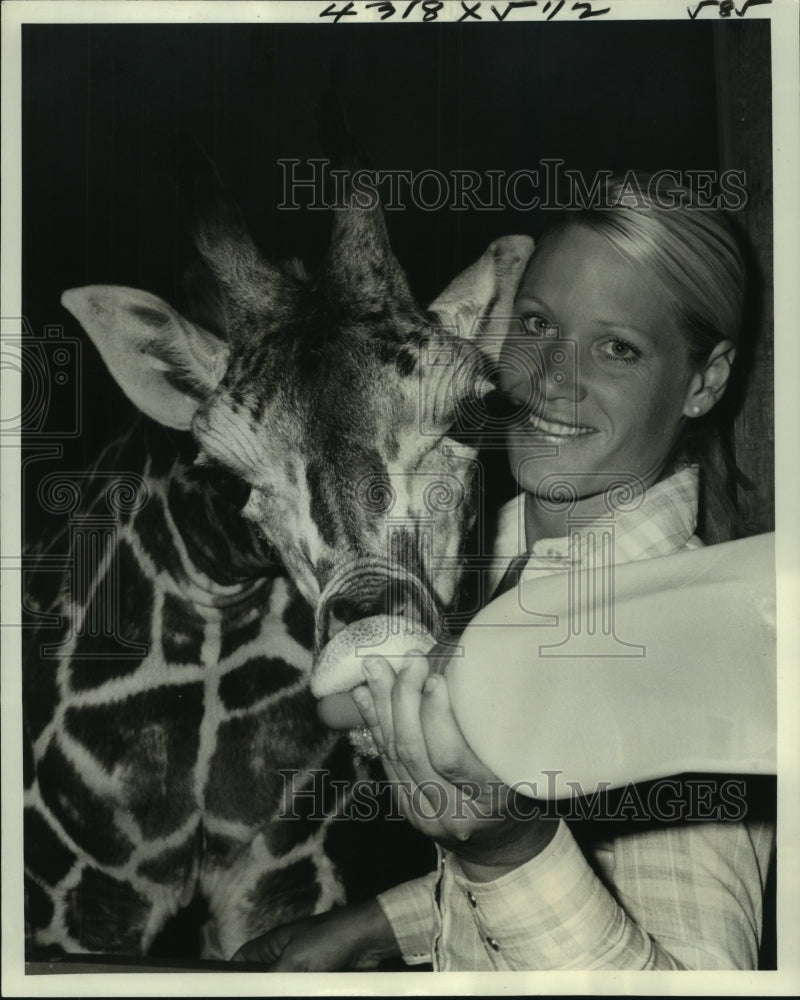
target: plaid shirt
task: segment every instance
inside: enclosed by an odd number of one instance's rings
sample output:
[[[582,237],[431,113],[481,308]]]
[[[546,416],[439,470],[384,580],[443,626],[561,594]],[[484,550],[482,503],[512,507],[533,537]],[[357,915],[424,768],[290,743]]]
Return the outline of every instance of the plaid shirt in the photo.
[[[409,965],[430,961],[436,971],[639,969],[754,969],[757,965],[764,887],[774,846],[774,822],[747,818],[740,822],[618,823],[608,826],[599,821],[573,827],[561,819],[555,836],[540,855],[493,882],[477,883],[466,879],[456,856],[440,848],[438,868],[426,876],[391,889],[377,897]],[[619,563],[669,554],[703,545],[694,534],[699,483],[696,468],[683,470],[649,489],[641,507],[616,516],[613,560]],[[503,509],[496,550],[502,563],[490,583],[498,585],[508,561],[524,550],[523,505],[519,497]],[[561,571],[569,554],[569,539],[541,539],[534,544],[524,572]]]

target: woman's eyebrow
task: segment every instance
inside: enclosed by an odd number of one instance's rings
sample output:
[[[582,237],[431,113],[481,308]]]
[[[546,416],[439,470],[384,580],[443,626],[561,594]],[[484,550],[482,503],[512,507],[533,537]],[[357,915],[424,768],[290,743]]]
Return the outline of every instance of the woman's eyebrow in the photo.
[[[651,334],[640,328],[614,320],[607,320],[599,319],[595,322],[600,327],[622,333],[626,333],[651,343],[655,342],[655,338]]]
[[[517,298],[515,304],[518,306],[523,303],[527,306],[533,306],[540,309],[544,312],[551,313],[554,311],[544,302],[535,296],[524,294]]]

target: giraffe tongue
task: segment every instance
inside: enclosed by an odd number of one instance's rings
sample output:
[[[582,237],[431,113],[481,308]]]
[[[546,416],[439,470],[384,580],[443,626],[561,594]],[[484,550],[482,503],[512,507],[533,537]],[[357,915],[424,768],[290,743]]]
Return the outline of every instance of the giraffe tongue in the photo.
[[[310,686],[312,694],[319,699],[351,690],[364,682],[363,660],[376,655],[384,658],[397,670],[405,655],[414,650],[426,653],[433,647],[436,641],[432,634],[420,623],[411,619],[386,615],[376,615],[353,623],[342,628],[323,648],[312,671]]]

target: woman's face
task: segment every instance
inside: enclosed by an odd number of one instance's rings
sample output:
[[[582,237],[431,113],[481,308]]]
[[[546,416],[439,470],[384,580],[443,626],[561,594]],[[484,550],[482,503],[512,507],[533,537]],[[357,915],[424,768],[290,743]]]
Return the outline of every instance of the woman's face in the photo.
[[[674,442],[687,407],[693,375],[686,344],[669,304],[640,268],[623,258],[600,234],[574,224],[548,237],[537,250],[518,289],[514,312],[523,320],[524,331],[507,338],[501,357],[500,387],[516,404],[517,419],[509,434],[509,454],[512,470],[523,489],[535,494],[551,485],[541,480],[554,474],[572,484],[580,498],[598,493],[621,474],[635,477],[648,486],[658,478]]]

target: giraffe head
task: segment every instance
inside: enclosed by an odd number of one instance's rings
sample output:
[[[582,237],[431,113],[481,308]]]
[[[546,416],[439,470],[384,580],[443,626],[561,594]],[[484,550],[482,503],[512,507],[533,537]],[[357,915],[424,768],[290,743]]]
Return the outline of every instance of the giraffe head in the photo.
[[[198,230],[197,245],[214,285],[225,338],[193,323],[151,293],[115,286],[92,286],[65,291],[62,302],[87,331],[123,390],[143,412],[166,426],[191,431],[199,450],[198,463],[212,463],[238,479],[245,499],[240,513],[271,545],[305,597],[317,611],[319,641],[324,640],[331,618],[346,621],[379,611],[390,580],[412,584],[393,590],[426,616],[431,607],[447,607],[455,594],[459,551],[473,511],[475,448],[450,436],[459,408],[477,404],[491,388],[482,342],[495,354],[500,348],[499,324],[510,315],[515,289],[533,246],[529,237],[500,238],[426,310],[417,303],[390,246],[381,210],[350,207],[336,211],[330,248],[319,270],[308,278],[299,267],[279,268],[265,260],[233,211],[223,207]]]

